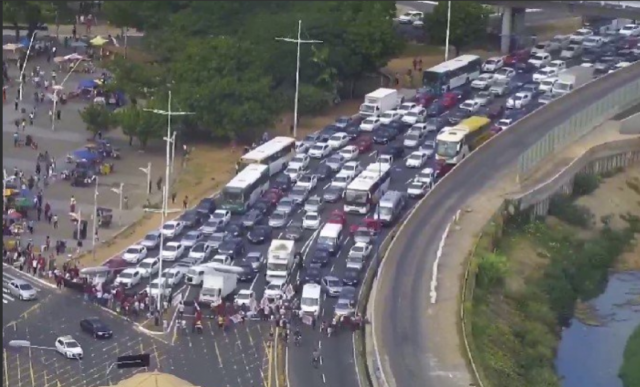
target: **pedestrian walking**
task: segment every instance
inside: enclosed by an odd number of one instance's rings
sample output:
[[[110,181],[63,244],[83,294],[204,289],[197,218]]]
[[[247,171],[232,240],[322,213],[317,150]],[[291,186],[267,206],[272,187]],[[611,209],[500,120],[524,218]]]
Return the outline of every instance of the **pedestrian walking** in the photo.
[[[38,207],[36,208],[37,212],[37,221],[41,221],[42,211],[42,207]]]
[[[58,216],[54,214],[53,216],[52,214],[52,218],[53,228],[56,229],[58,228]]]
[[[124,196],[123,201],[123,206],[125,210],[128,210],[129,208],[129,201],[128,196]]]
[[[18,111],[19,109],[19,99],[20,98],[16,97],[14,104],[15,111]]]
[[[33,220],[29,220],[27,225],[29,233],[32,235],[34,234],[34,224]]]
[[[188,206],[188,196],[185,196],[183,200],[183,209],[186,210]]]
[[[61,111],[59,108],[56,113],[57,120],[61,120]]]
[[[177,192],[174,191],[171,195],[172,204],[176,204],[175,203],[177,196]]]
[[[26,120],[24,117],[21,122],[21,128],[23,132],[25,131],[26,127]]]
[[[156,183],[157,189],[159,191],[161,191],[162,187],[163,179],[162,177],[159,177]]]
[[[33,126],[34,123],[35,113],[32,111],[33,112],[29,113],[29,122],[30,126]]]

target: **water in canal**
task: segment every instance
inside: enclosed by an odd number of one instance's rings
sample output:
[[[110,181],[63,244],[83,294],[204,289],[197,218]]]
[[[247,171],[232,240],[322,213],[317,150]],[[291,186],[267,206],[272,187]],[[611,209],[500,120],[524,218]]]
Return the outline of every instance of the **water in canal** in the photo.
[[[556,360],[556,367],[558,375],[563,378],[562,387],[623,387],[622,382],[617,375],[622,364],[624,348],[628,339],[640,321],[640,272],[627,272],[613,274],[604,293],[591,302],[597,312],[602,326],[588,326],[573,318],[571,326],[563,331]]]

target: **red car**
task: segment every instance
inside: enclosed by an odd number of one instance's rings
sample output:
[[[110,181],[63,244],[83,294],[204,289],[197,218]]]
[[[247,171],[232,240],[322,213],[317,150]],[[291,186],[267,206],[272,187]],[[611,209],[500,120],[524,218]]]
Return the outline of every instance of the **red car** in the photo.
[[[432,94],[423,94],[418,96],[416,100],[417,104],[425,108],[427,108],[436,100],[436,96]]]
[[[504,57],[504,64],[508,66],[514,66],[519,63],[526,63],[529,59],[531,54],[529,49],[524,49],[515,51]]]
[[[274,204],[276,204],[281,200],[284,195],[284,193],[278,189],[274,188],[270,188],[262,197],[268,200]]]
[[[334,210],[330,215],[329,220],[328,218],[327,223],[337,224],[341,224],[344,227],[346,224],[346,215],[344,211],[337,209],[339,210]]]
[[[366,218],[358,224],[355,224],[350,227],[350,232],[353,236],[359,229],[367,229],[371,231],[376,233],[380,231],[382,227],[382,221],[372,218]]]
[[[365,136],[358,138],[355,144],[359,151],[361,153],[372,150],[373,145],[373,141],[371,137],[369,136]]]
[[[452,108],[456,106],[456,105],[459,101],[459,95],[455,93],[450,92],[445,94],[444,94],[440,100],[440,102],[447,110]]]

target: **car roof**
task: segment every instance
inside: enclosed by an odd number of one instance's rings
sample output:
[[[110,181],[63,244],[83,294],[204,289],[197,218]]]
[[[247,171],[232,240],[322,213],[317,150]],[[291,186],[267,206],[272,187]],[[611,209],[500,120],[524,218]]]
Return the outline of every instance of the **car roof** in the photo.
[[[133,248],[135,248],[140,249],[145,248],[145,247],[139,244],[135,244],[130,246],[129,245],[128,249]]]
[[[247,289],[243,289],[239,290],[238,294],[254,294],[253,290]]]
[[[127,273],[131,273],[136,272],[139,270],[135,267],[129,267],[131,268],[127,268],[122,271],[121,274],[126,272]]]
[[[286,279],[282,278],[275,278],[268,284],[275,285],[281,285],[285,283],[286,283]]]
[[[17,279],[17,278],[10,281],[12,282],[19,285],[26,284],[30,284],[26,281],[21,279]]]
[[[61,336],[57,338],[61,340],[62,340],[66,342],[70,341],[77,342],[71,335],[64,335],[66,336]]]
[[[157,256],[156,258],[150,257],[143,259],[142,262],[148,262],[157,261]]]
[[[156,230],[152,231],[146,234],[146,236],[158,236],[160,235],[160,231]]]
[[[179,221],[169,221],[164,224],[166,225],[174,225],[179,223]]]
[[[172,242],[169,242],[165,245],[168,245],[166,246],[171,245],[173,246],[180,245],[180,242],[174,241],[170,241]]]
[[[201,231],[197,230],[190,230],[192,231],[188,231],[187,234],[188,236],[189,234],[194,235],[201,234]]]
[[[329,276],[324,276],[323,278],[324,280],[333,281],[339,281],[339,278],[335,276],[327,275]]]

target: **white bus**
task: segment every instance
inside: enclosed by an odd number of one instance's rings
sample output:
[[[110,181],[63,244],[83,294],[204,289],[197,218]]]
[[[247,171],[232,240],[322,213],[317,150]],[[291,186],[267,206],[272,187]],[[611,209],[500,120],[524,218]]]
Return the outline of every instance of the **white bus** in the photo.
[[[388,189],[390,182],[391,174],[391,170],[390,166],[386,164],[372,163],[362,172],[347,186],[344,196],[344,211],[352,213],[367,214],[373,205],[378,202]]]
[[[231,211],[233,213],[243,213],[247,211],[252,204],[256,202],[269,188],[269,181],[270,175],[268,165],[252,164],[247,166],[224,187],[221,193],[221,208]]]
[[[240,161],[243,166],[254,164],[259,164],[268,165],[270,170],[270,175],[273,175],[285,169],[288,162],[295,155],[295,139],[290,137],[276,137],[259,146],[241,157]]]
[[[423,71],[423,86],[435,94],[445,93],[452,89],[463,85],[469,83],[479,76],[481,72],[482,61],[480,57],[475,55],[462,55],[458,57]]]

